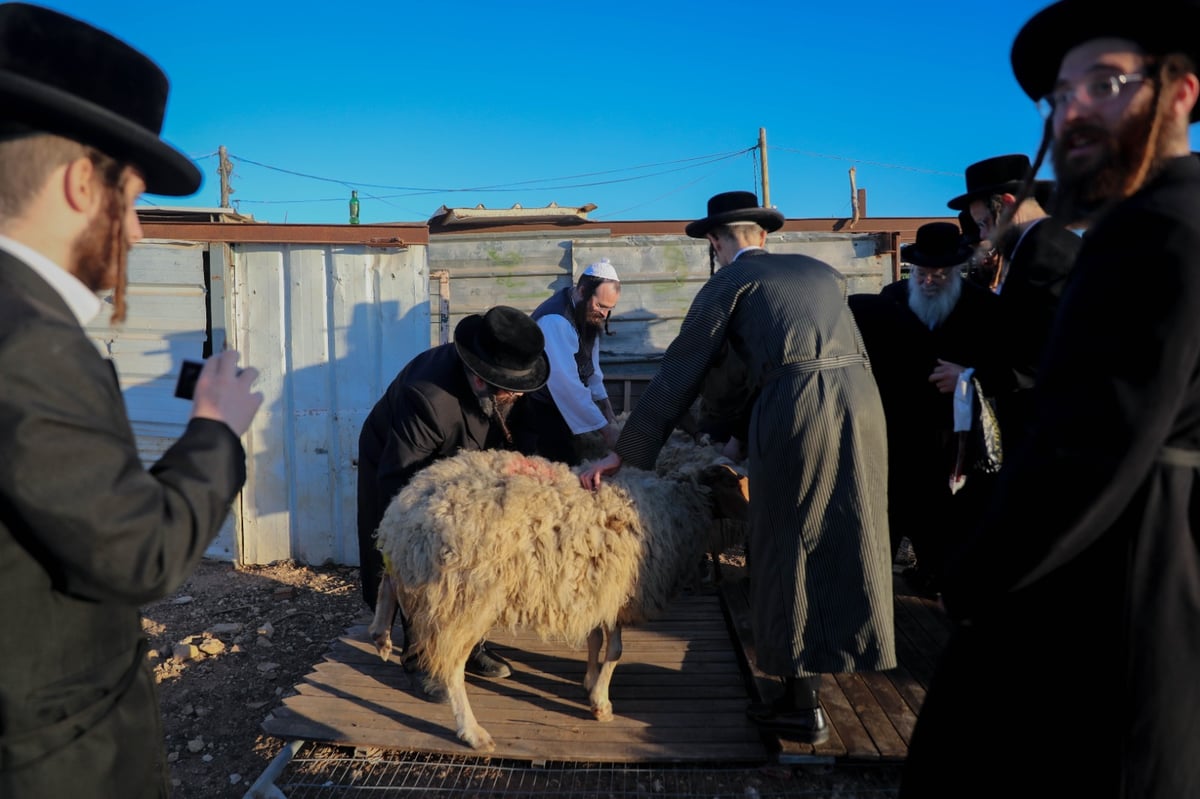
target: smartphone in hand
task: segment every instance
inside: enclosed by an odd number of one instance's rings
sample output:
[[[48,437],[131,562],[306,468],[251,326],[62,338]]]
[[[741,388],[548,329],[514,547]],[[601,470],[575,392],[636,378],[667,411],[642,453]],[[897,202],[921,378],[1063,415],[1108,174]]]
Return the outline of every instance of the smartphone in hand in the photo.
[[[195,386],[203,364],[196,361],[184,360],[182,364],[173,396],[191,401],[194,395]]]

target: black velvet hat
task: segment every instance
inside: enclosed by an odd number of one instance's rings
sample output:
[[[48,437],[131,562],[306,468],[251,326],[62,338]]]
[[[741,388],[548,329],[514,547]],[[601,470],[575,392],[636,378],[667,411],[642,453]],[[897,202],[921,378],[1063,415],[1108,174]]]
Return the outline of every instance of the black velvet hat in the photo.
[[[121,162],[137,167],[146,181],[148,193],[181,196],[195,192],[201,184],[201,173],[190,159],[159,139],[169,87],[165,73],[144,55],[118,39],[83,22],[48,9],[23,3],[0,3],[0,126],[55,134],[92,146]]]
[[[931,222],[920,226],[917,230],[914,243],[901,245],[901,261],[918,267],[939,269],[958,266],[966,262],[972,255],[972,248],[965,240],[958,226],[950,222]]]
[[[456,326],[454,339],[457,352],[468,368],[486,382],[501,389],[517,392],[531,392],[541,388],[547,381],[551,367],[544,351],[544,336],[539,326],[530,316],[514,308],[506,306],[495,306],[482,315],[476,314],[465,317]]]
[[[784,223],[784,216],[777,210],[760,206],[757,197],[753,192],[741,191],[733,191],[715,195],[709,199],[707,206],[707,217],[688,223],[685,229],[687,236],[695,238],[704,238],[712,228],[733,222],[741,222],[745,221],[757,223],[769,233],[781,228]]]
[[[1011,61],[1015,77],[1024,92],[1035,101],[1047,95],[1055,86],[1063,57],[1077,46],[1093,39],[1110,37],[1134,41],[1150,55],[1160,56],[1172,52],[1181,52],[1189,55],[1195,64],[1200,64],[1200,0],[1143,0],[1135,6],[1105,13],[1093,0],[1060,0],[1034,15],[1017,34],[1011,50]],[[1200,116],[1200,103],[1191,112],[1192,122]]]

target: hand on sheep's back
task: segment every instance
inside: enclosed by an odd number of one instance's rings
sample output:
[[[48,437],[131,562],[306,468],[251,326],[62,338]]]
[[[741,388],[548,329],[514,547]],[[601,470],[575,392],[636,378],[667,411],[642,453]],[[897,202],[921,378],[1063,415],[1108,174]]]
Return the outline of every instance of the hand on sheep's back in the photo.
[[[602,476],[615,474],[620,468],[622,461],[621,457],[615,452],[610,452],[605,457],[591,463],[580,473],[580,483],[586,490],[597,491],[600,485]]]

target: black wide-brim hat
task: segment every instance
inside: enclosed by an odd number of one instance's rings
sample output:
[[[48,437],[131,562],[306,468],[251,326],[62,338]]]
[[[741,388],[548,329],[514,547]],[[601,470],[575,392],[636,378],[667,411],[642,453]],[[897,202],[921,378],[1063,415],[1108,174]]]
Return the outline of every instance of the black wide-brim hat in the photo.
[[[160,139],[169,85],[164,72],[149,58],[113,36],[76,19],[45,8],[23,3],[4,3],[0,5],[0,128],[56,134],[95,148],[118,161],[135,166],[144,178],[148,193],[180,197],[195,192],[201,184],[202,174],[190,159]]]
[[[761,207],[754,192],[733,191],[715,195],[709,199],[707,206],[707,217],[688,223],[685,229],[687,236],[695,238],[704,238],[710,230],[716,227],[734,222],[754,222],[770,233],[782,227],[785,221],[782,213],[772,208]]]
[[[919,227],[913,243],[901,245],[901,260],[906,263],[924,268],[947,268],[961,265],[969,259],[973,252],[972,248],[966,241],[958,225],[951,222],[930,222]]]
[[[1133,41],[1150,55],[1159,56],[1179,51],[1190,56],[1194,64],[1200,64],[1200,0],[1143,0],[1134,8],[1104,13],[1093,0],[1060,0],[1037,13],[1021,28],[1014,41],[1010,56],[1015,78],[1027,96],[1036,101],[1047,95],[1055,86],[1063,58],[1070,50],[1090,40],[1109,37]],[[1191,111],[1191,122],[1200,118],[1200,103]]]
[[[498,388],[516,392],[531,392],[543,387],[549,378],[550,364],[544,350],[544,336],[539,326],[530,316],[514,308],[506,306],[495,306],[482,315],[476,314],[464,317],[456,326],[454,340],[457,352],[468,368],[486,382]]]
[[[1022,154],[1011,154],[992,157],[972,164],[965,169],[966,192],[950,200],[947,204],[950,209],[960,211],[967,209],[973,201],[985,199],[991,195],[1004,193],[1017,194],[1031,166],[1029,158]]]

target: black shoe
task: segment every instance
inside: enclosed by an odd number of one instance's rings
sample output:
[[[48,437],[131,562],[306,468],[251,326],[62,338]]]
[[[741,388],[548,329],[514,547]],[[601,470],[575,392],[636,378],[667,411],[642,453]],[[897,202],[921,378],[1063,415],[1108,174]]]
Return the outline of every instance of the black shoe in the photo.
[[[901,575],[914,594],[922,598],[934,600],[939,599],[941,592],[937,578],[926,570],[922,570],[918,565],[901,571]]]
[[[402,659],[401,664],[405,671],[409,676],[410,683],[425,699],[437,703],[444,703],[448,701],[448,694],[444,686],[432,683],[427,673],[420,666],[416,654],[410,654]]]
[[[747,716],[760,726],[788,738],[811,744],[820,744],[829,738],[829,729],[821,708],[796,709],[777,700],[772,703],[754,703],[747,708]]]
[[[504,678],[511,675],[511,667],[503,658],[487,649],[481,642],[472,652],[466,663],[465,671],[471,674],[488,678]]]

